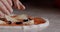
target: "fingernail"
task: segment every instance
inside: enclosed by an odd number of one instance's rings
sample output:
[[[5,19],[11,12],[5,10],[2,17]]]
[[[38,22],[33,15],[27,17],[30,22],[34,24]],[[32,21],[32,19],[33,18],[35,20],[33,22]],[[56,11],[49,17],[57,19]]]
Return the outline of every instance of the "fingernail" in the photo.
[[[24,8],[23,9],[27,8],[23,5],[20,5]]]

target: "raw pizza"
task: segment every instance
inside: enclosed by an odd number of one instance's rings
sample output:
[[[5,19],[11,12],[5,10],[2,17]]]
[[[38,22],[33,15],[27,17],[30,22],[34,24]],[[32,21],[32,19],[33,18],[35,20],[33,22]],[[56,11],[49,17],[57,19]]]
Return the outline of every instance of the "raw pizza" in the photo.
[[[35,25],[42,24],[46,22],[44,19],[36,17],[32,17],[28,15],[23,14],[21,15],[10,15],[12,16],[5,15],[5,17],[4,18],[0,18],[0,26],[22,26]]]

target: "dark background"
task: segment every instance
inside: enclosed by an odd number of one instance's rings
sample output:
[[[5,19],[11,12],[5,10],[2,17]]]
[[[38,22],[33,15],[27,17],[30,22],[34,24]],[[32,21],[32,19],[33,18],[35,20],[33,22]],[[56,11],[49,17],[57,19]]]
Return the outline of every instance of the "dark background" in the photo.
[[[56,8],[60,8],[60,0],[19,0],[25,5],[37,7],[51,7]]]

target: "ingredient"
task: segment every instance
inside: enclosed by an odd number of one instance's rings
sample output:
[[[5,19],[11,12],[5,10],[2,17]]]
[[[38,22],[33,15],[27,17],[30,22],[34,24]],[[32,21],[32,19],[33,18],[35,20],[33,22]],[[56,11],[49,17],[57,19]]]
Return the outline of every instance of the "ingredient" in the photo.
[[[5,21],[5,18],[0,18],[0,20]]]
[[[0,24],[6,24],[4,21],[0,20]]]
[[[21,22],[16,22],[16,24],[24,24]]]
[[[31,20],[33,19],[29,18],[27,19]]]
[[[22,20],[25,22],[26,22],[29,20],[27,19]]]
[[[44,19],[40,18],[36,17],[38,18],[34,18],[35,25],[36,24],[42,24],[46,22]]]
[[[23,14],[22,15],[18,15],[18,16],[14,18],[18,19],[28,19],[27,15]]]
[[[9,21],[8,20],[8,24],[11,24],[13,22]]]

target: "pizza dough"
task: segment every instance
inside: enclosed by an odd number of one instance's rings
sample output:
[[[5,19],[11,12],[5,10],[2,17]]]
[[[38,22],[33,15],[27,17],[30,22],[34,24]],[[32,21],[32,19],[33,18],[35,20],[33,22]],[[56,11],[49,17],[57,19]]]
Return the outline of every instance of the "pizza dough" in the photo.
[[[33,17],[35,18],[31,17],[27,17],[29,16],[24,14],[22,15],[17,15],[9,16],[5,15],[5,20],[3,21],[4,20],[0,20],[0,28],[2,26],[3,29],[3,27],[8,28],[6,27],[11,28],[13,29],[14,27],[17,28],[17,26],[19,30],[20,29],[24,31],[26,32],[27,31],[33,31],[38,29],[39,30],[43,29],[49,26],[49,21],[47,19],[43,18]],[[9,24],[8,25],[8,23],[9,23]],[[1,25],[1,24],[2,24],[3,25]],[[20,28],[20,27],[21,27],[22,28]]]

